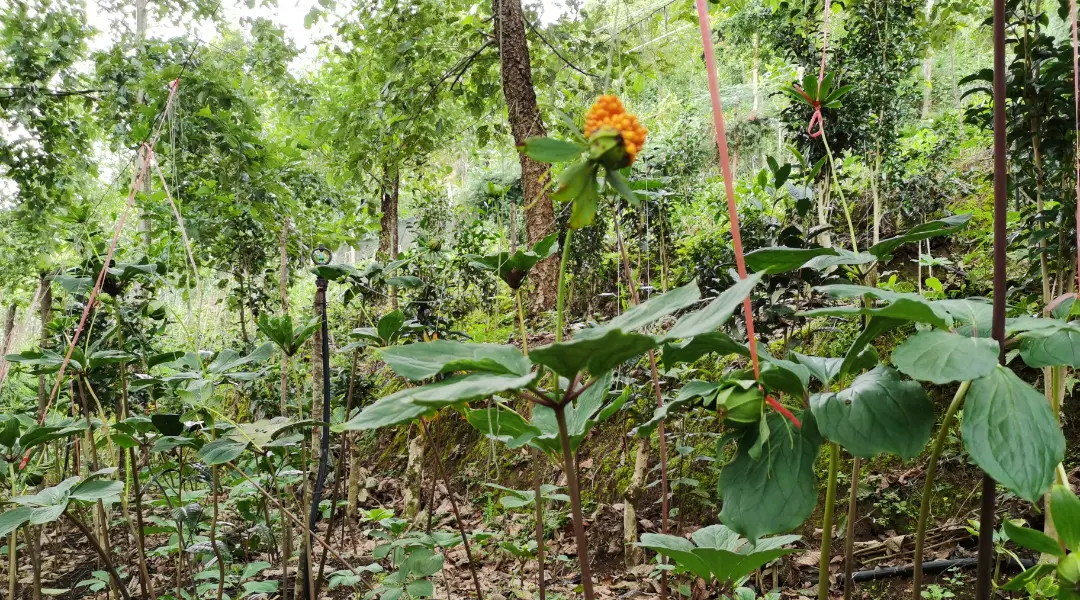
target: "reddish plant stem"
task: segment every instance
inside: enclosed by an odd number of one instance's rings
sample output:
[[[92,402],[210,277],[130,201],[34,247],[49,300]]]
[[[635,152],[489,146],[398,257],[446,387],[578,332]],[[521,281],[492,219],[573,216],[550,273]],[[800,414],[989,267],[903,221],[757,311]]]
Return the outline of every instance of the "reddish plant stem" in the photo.
[[[558,426],[563,455],[564,466],[571,503],[573,525],[577,549],[578,559],[581,567],[582,585],[585,600],[594,600],[594,596],[589,559],[588,543],[585,531],[576,462],[571,448],[565,414],[565,404],[561,404],[554,409]]]

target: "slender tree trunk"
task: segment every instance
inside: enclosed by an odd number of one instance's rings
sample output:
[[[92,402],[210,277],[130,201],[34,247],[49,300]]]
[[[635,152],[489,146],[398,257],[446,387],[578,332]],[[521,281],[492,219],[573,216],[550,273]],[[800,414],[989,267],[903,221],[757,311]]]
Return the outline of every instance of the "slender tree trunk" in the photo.
[[[135,0],[136,38],[136,56],[141,58],[145,50],[145,38],[148,27],[148,21],[147,0]],[[147,253],[152,243],[152,222],[150,213],[145,207],[140,209],[138,230],[145,250]],[[151,177],[145,176],[141,178],[140,191],[148,202],[152,192],[151,183]],[[139,172],[149,172],[150,167],[146,164],[150,159],[150,154],[141,151],[138,166]],[[147,104],[147,99],[141,91],[138,98],[139,104]]]
[[[53,300],[51,290],[51,281],[44,272],[40,277],[39,284],[41,290],[39,304],[39,316],[41,323],[39,337],[39,342],[42,349],[51,348],[51,341],[48,326],[51,320]],[[38,375],[38,415],[39,421],[44,415],[48,403],[50,391],[44,375]]]
[[[829,204],[831,195],[830,176],[827,172],[823,179],[822,188],[818,194],[819,198],[817,205],[818,226],[826,226],[829,222]],[[830,231],[826,230],[817,235],[817,240],[818,244],[824,247],[832,247],[832,240]]]
[[[760,34],[755,31],[752,37],[753,47],[752,85],[753,93],[753,101],[752,110],[754,114],[758,114],[760,110],[761,99],[760,86],[760,62],[759,60]]]
[[[928,48],[922,64],[923,88],[921,112],[921,118],[925,119],[929,118],[932,105],[932,84],[934,60],[934,52],[932,48]]]
[[[380,221],[380,233],[378,253],[382,260],[391,260],[396,258],[398,250],[398,202],[399,172],[398,167],[387,164],[383,168],[380,197],[382,215]]]
[[[625,554],[624,559],[625,567],[630,568],[642,564],[644,559],[644,552],[637,544],[639,536],[638,532],[637,511],[639,507],[645,482],[645,478],[649,460],[649,448],[650,438],[644,436],[638,442],[632,479],[624,495],[624,512],[623,517]]]
[[[530,137],[546,135],[546,129],[539,110],[533,83],[521,0],[493,0],[494,34],[500,55],[502,86],[508,110],[508,117],[515,144],[520,144]],[[544,184],[548,167],[531,159],[524,154],[519,154],[524,198],[526,234],[526,245],[531,246],[555,230],[554,206]],[[529,278],[536,287],[530,298],[533,312],[540,312],[554,307],[557,294],[557,258],[553,257],[536,265]]]

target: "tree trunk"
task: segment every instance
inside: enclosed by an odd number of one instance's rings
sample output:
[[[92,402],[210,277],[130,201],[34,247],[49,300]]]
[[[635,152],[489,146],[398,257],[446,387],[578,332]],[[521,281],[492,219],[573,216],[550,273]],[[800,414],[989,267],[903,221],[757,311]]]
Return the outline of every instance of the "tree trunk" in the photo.
[[[923,60],[922,68],[923,82],[923,92],[921,112],[921,118],[925,119],[929,118],[932,102],[932,84],[934,57],[934,53],[932,48],[928,48],[927,53]]]
[[[380,233],[378,253],[381,260],[392,260],[396,258],[398,253],[398,195],[400,174],[396,166],[383,165],[383,179],[381,183],[381,207],[382,215],[380,221]]]
[[[753,35],[753,59],[752,76],[753,102],[752,111],[755,115],[759,113],[761,101],[760,84],[759,45],[760,47],[760,34],[756,31]]]
[[[503,91],[508,110],[508,118],[515,144],[520,145],[529,137],[547,135],[538,106],[533,83],[521,0],[493,0],[494,33],[499,49]],[[548,168],[523,154],[519,154],[524,198],[526,234],[526,245],[531,246],[555,230],[554,207],[543,182]],[[554,307],[557,293],[557,256],[537,264],[529,278],[535,286],[530,303],[533,311],[543,311]]]
[[[144,41],[148,25],[147,0],[135,0],[136,31],[136,56],[142,57],[145,49]],[[140,210],[139,221],[139,233],[145,249],[148,254],[152,239],[152,225],[150,213],[145,207]],[[138,167],[140,172],[146,173],[141,179],[140,191],[144,194],[144,202],[148,203],[152,191],[149,173],[150,167],[148,163],[151,156],[146,152],[140,152],[141,156]],[[147,100],[144,94],[140,93],[138,99],[140,104],[146,104]]]
[[[425,449],[424,436],[419,432],[409,441],[408,448],[406,474],[406,483],[403,502],[404,506],[404,517],[411,520],[419,516],[421,500],[423,494],[422,483]],[[427,508],[433,512],[436,508],[432,506]],[[418,523],[423,519],[417,519]]]
[[[638,443],[632,480],[624,495],[624,513],[623,518],[625,555],[624,559],[625,567],[630,568],[642,564],[644,559],[644,551],[637,545],[638,537],[637,509],[639,505],[644,487],[649,457],[649,446],[651,438],[643,437]]]
[[[39,342],[42,350],[51,346],[48,325],[51,320],[53,299],[51,292],[51,283],[46,274],[42,274],[39,283],[41,291],[39,305],[39,315],[41,323],[39,337]],[[50,392],[44,375],[38,375],[38,416],[39,420],[43,417],[48,403]]]

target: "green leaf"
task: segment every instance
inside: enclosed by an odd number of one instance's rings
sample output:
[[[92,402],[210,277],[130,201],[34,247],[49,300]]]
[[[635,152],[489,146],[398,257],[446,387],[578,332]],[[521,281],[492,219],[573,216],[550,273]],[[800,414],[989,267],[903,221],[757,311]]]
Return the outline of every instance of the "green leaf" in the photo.
[[[519,151],[539,162],[550,163],[567,162],[575,159],[585,151],[586,147],[582,145],[548,137],[531,137],[518,147]]]
[[[532,249],[519,249],[512,254],[505,251],[484,256],[469,255],[470,265],[485,270],[497,272],[498,276],[512,289],[516,290],[523,284],[528,274],[536,264],[556,254],[559,248],[558,240],[559,232],[554,232],[535,244]]]
[[[200,449],[197,455],[202,461],[211,466],[218,465],[233,461],[243,453],[247,446],[247,442],[238,440],[230,437],[222,437],[207,444]]]
[[[758,461],[749,456],[749,449],[753,447],[759,434],[758,428],[748,428],[739,441],[735,458],[722,469],[717,491],[724,502],[720,518],[725,525],[750,539],[755,539],[764,535],[789,531],[803,523],[813,511],[817,503],[817,489],[814,465],[822,440],[811,412],[805,410],[800,416],[802,427],[797,429],[782,415],[771,413],[766,415],[771,434],[762,457]]]
[[[608,371],[657,347],[657,339],[648,335],[633,332],[627,333],[619,329],[598,327],[583,330],[571,341],[547,345],[530,351],[530,359],[534,362],[545,366],[571,380],[578,372],[601,373]],[[586,336],[582,335],[592,331],[599,331],[599,333]]]
[[[1004,530],[1009,539],[1023,547],[1042,553],[1062,557],[1064,553],[1058,544],[1054,539],[1042,532],[1014,524],[1011,519],[1006,518],[1003,522]]]
[[[246,356],[242,356],[234,350],[228,349],[221,351],[218,355],[207,367],[207,372],[218,374],[222,374],[250,364],[264,362],[272,356],[273,352],[274,344],[269,342],[263,344]]]
[[[1026,587],[1029,583],[1034,584],[1044,576],[1049,575],[1055,571],[1057,565],[1049,564],[1037,564],[1018,575],[1001,587],[1001,590],[1022,592],[1026,590]]]
[[[903,320],[880,317],[874,317],[869,320],[864,329],[852,344],[846,353],[838,375],[842,377],[873,365],[865,365],[868,352],[872,352],[873,357],[876,357],[876,352],[870,344],[879,336],[904,324]]]
[[[25,450],[57,439],[61,439],[85,431],[88,427],[88,421],[83,421],[73,425],[63,426],[51,426],[37,427],[26,432],[22,436],[19,440],[19,445]]]
[[[531,362],[517,348],[507,345],[468,343],[442,340],[388,347],[380,351],[380,356],[398,375],[414,381],[426,379],[441,374],[459,371],[481,371],[510,374],[521,376],[527,374],[531,369]]]
[[[952,234],[965,228],[973,216],[970,212],[966,214],[955,215],[921,224],[896,237],[885,239],[874,245],[869,249],[869,253],[881,260],[888,259],[895,249],[904,244]]]
[[[942,307],[951,315],[955,322],[962,325],[956,326],[956,332],[969,337],[982,337],[987,338],[991,336],[992,315],[993,311],[992,304],[983,300],[970,299],[952,299],[935,301],[931,304]]]
[[[933,405],[921,385],[913,381],[903,381],[895,370],[884,366],[879,366],[871,371],[855,378],[850,387],[840,392],[819,394],[811,397],[811,408],[820,431],[824,437],[841,445],[850,453],[860,458],[871,458],[882,452],[889,452],[906,460],[918,455],[928,442],[934,422]]]
[[[1070,325],[1065,327],[1028,332],[1021,334],[1020,354],[1026,364],[1036,368],[1048,366],[1069,366],[1074,368],[1080,368],[1080,327]]]
[[[762,278],[762,274],[755,274],[739,281],[723,292],[703,309],[688,314],[679,319],[660,341],[666,341],[689,338],[708,333],[713,333],[730,319],[734,311],[739,307]],[[684,306],[689,306],[691,302],[689,292]],[[680,289],[690,288],[689,284]],[[693,284],[695,291],[697,286]]]
[[[952,316],[941,305],[933,303],[917,294],[896,292],[863,286],[847,284],[822,285],[816,289],[837,298],[860,298],[864,296],[879,299],[886,302],[885,306],[877,307],[851,306],[816,309],[797,313],[803,316],[835,316],[853,318],[862,315],[877,316],[907,321],[924,322],[946,330],[952,327]]]
[[[410,422],[422,416],[434,413],[438,409],[409,402],[410,395],[415,388],[410,388],[381,398],[362,409],[360,413],[348,421],[332,427],[332,431],[343,431],[372,430]]]
[[[797,362],[807,368],[812,376],[824,385],[828,385],[839,375],[843,362],[844,358],[830,358],[806,355],[798,353],[791,353]]]
[[[409,582],[406,586],[406,591],[411,598],[426,598],[434,596],[434,586],[432,582],[426,579],[420,579]]]
[[[381,317],[377,325],[378,336],[385,341],[389,341],[393,339],[395,335],[405,323],[405,316],[403,312],[399,310],[395,310]]]
[[[696,281],[671,291],[652,298],[636,306],[617,317],[599,326],[582,330],[570,341],[552,344],[532,350],[529,357],[533,362],[547,366],[557,373],[571,379],[579,372],[586,370],[594,375],[601,374],[658,346],[657,340],[651,336],[632,332],[654,323],[665,316],[694,304],[701,297]]]
[[[760,567],[784,555],[795,553],[798,549],[782,549],[781,546],[797,541],[800,536],[782,536],[760,540],[756,545],[752,545],[726,526],[717,524],[698,529],[692,535],[692,543],[680,537],[662,534],[644,534],[639,545],[669,557],[682,568],[691,571],[708,582],[712,580],[725,584],[735,584]]]
[[[595,208],[597,166],[589,160],[578,162],[565,168],[560,175],[556,189],[551,195],[552,199],[562,203],[573,202],[582,196],[589,195],[593,196],[593,204]]]
[[[708,581],[711,577],[711,573],[703,558],[693,553],[696,548],[690,541],[680,537],[664,534],[645,533],[641,537],[639,545],[670,558],[683,568]]]
[[[179,414],[159,413],[151,415],[151,420],[155,428],[164,436],[179,436],[183,433],[184,427]]]
[[[622,197],[635,207],[640,205],[640,200],[631,188],[622,174],[614,170],[608,170],[606,173],[606,180],[609,186],[617,192]]]
[[[758,347],[761,360],[760,375],[759,379],[764,386],[770,390],[786,393],[799,398],[805,397],[809,382],[810,372],[808,368],[798,363],[773,357],[765,350],[765,345],[759,343]]]
[[[100,479],[94,479],[81,482],[70,491],[70,498],[79,500],[90,501],[102,500],[108,498],[117,497],[124,492],[124,483],[120,481]]]
[[[861,252],[857,254],[845,249],[835,248],[835,255],[823,255],[812,258],[803,264],[801,268],[812,269],[818,271],[824,271],[834,266],[849,265],[853,266],[865,264],[873,262],[877,260],[872,254]]]
[[[800,268],[813,258],[825,256],[838,256],[838,252],[832,248],[792,248],[780,246],[758,249],[745,255],[746,266],[756,273],[765,274],[773,274],[782,273]]]
[[[714,352],[722,355],[737,354],[749,357],[749,351],[746,346],[737,342],[721,331],[717,331],[697,335],[688,340],[674,343],[665,343],[663,348],[662,359],[665,368],[670,368],[679,363],[692,363],[701,357]]]
[[[998,343],[988,338],[966,337],[960,334],[942,330],[930,330],[916,333],[893,351],[891,361],[899,371],[917,380],[931,382],[939,385],[954,382],[971,380],[989,374],[998,364]]]
[[[242,580],[246,580],[256,576],[263,571],[273,567],[273,565],[265,561],[254,561],[256,562],[247,563],[244,567],[241,577]]]
[[[29,521],[34,512],[34,508],[26,506],[20,506],[6,511],[0,515],[0,537],[5,537],[10,534]]]
[[[1056,465],[1064,459],[1065,440],[1044,396],[1005,367],[999,366],[989,374],[974,380],[967,394],[962,423],[963,442],[973,461],[989,475],[1020,497],[1035,502],[1049,487],[1054,477]]]
[[[14,447],[19,438],[21,426],[18,417],[10,416],[0,427],[0,445],[10,448]]]
[[[1075,553],[1080,547],[1080,501],[1068,486],[1058,484],[1053,486],[1051,490],[1051,514],[1053,522],[1058,534],[1067,547]]]
[[[429,577],[441,571],[443,565],[444,559],[443,555],[424,548],[413,551],[401,564],[400,570],[410,574],[415,577]]]
[[[269,595],[278,592],[280,582],[276,580],[264,580],[262,581],[246,581],[242,583],[243,591],[242,596],[247,596],[256,594]]]
[[[408,275],[389,277],[385,280],[387,285],[395,287],[400,287],[406,289],[416,289],[422,287],[423,283],[419,277]]]
[[[587,389],[570,405],[564,408],[567,428],[572,450],[576,450],[580,445],[589,431],[601,420],[601,413],[606,412],[609,416],[611,411],[603,409],[613,380],[613,371],[608,371],[596,378],[594,383]],[[536,441],[536,446],[543,450],[555,449],[556,453],[561,451],[561,445],[558,436],[557,420],[553,409],[537,404],[533,409],[533,423],[542,433]],[[620,406],[626,398],[621,396],[614,401]]]
[[[571,214],[567,224],[570,229],[580,229],[592,225],[598,208],[599,196],[595,180],[596,170],[594,166],[586,175],[585,184],[578,195],[573,200]]]
[[[521,415],[507,407],[501,405],[497,405],[489,409],[467,410],[465,414],[467,421],[476,429],[489,438],[505,443],[509,449],[522,447],[541,434],[540,430],[524,419]]]

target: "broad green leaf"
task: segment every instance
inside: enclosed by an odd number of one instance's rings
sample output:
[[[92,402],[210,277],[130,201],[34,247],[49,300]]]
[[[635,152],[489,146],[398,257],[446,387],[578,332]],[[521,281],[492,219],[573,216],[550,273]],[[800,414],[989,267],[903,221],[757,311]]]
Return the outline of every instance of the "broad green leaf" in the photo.
[[[19,506],[21,507],[11,508],[0,515],[0,537],[6,537],[10,534],[29,521],[33,514],[34,508],[27,506]]]
[[[163,436],[156,439],[150,450],[153,453],[166,452],[177,448],[190,447],[197,447],[197,443],[195,439],[178,436]]]
[[[571,229],[580,229],[593,224],[599,203],[599,195],[596,180],[597,167],[593,166],[586,170],[584,184],[577,196],[573,198],[570,217],[566,225]],[[555,198],[559,193],[559,189],[551,197]]]
[[[989,374],[974,380],[966,396],[962,424],[963,442],[973,461],[989,475],[1018,496],[1034,502],[1048,489],[1054,477],[1056,465],[1064,459],[1065,440],[1044,396],[1005,367],[999,366]]]
[[[849,265],[853,266],[865,264],[873,262],[878,259],[871,254],[863,252],[857,254],[845,249],[835,248],[835,255],[823,255],[812,258],[802,265],[802,267],[819,271],[824,271],[834,266]]]
[[[19,438],[21,426],[19,419],[14,416],[10,416],[0,427],[0,445],[10,448],[14,447]]]
[[[1056,484],[1051,490],[1051,514],[1053,522],[1058,534],[1067,547],[1074,552],[1080,549],[1080,500],[1066,485]]]
[[[1061,557],[1064,553],[1058,544],[1054,539],[1042,532],[1014,524],[1009,518],[1003,520],[1004,531],[1010,540],[1028,549],[1043,553]]]
[[[541,434],[540,430],[524,419],[521,415],[507,407],[500,405],[494,407],[476,410],[466,410],[466,420],[475,428],[486,436],[506,444],[508,448],[514,449],[525,445]]]
[[[865,315],[927,323],[936,327],[948,329],[952,327],[952,317],[943,307],[932,302],[917,294],[894,292],[871,287],[848,284],[823,285],[816,289],[837,298],[860,298],[864,296],[878,299],[886,303],[885,306],[875,307],[851,306],[816,309],[797,313],[803,316],[836,316],[850,318]]]
[[[1055,564],[1039,564],[1027,569],[1000,587],[1000,589],[1008,591],[1023,592],[1028,584],[1035,584],[1043,577],[1052,573],[1057,569]]]
[[[817,248],[791,248],[782,246],[757,249],[745,255],[746,266],[756,273],[763,274],[776,274],[798,269],[814,258],[825,256],[833,257],[839,255],[835,249],[823,247]]]
[[[408,275],[389,277],[385,280],[388,286],[405,288],[406,289],[416,289],[422,287],[423,282],[419,277]]]
[[[245,365],[264,362],[272,356],[274,345],[270,341],[260,346],[248,355],[242,356],[234,350],[228,349],[221,351],[215,359],[207,367],[207,371],[211,373],[220,374],[228,372]]]
[[[964,336],[989,338],[991,335],[993,306],[988,302],[982,299],[969,298],[965,299],[953,299],[933,301],[933,305],[942,307],[949,313],[957,324],[956,331]]]
[[[1069,366],[1074,368],[1080,368],[1080,327],[1070,326],[1054,329],[1021,334],[1020,354],[1026,364],[1032,367],[1059,366]]]
[[[519,151],[539,162],[550,163],[567,162],[575,159],[585,151],[586,147],[579,144],[548,137],[531,137],[518,147]]]
[[[737,354],[749,357],[749,351],[747,347],[735,341],[721,330],[697,335],[686,341],[665,343],[663,347],[662,361],[666,369],[680,363],[691,363],[704,356],[714,352],[722,355]]]
[[[212,441],[201,448],[197,455],[202,461],[211,466],[218,465],[233,461],[243,453],[247,446],[247,442],[238,440],[230,437],[223,437]]]
[[[764,386],[770,390],[789,394],[798,398],[803,398],[807,393],[810,375],[809,369],[803,365],[792,361],[772,357],[765,349],[765,345],[759,343],[760,371],[759,379]]]
[[[604,328],[600,333],[582,337],[587,332],[603,329],[600,327],[583,330],[569,342],[556,343],[530,350],[529,358],[534,362],[545,366],[568,379],[583,371],[591,373],[602,373],[608,371],[657,347],[657,342],[654,337],[640,333]]]
[[[256,561],[245,564],[241,577],[242,581],[256,576],[266,569],[273,568],[273,565],[265,561]]]
[[[163,413],[151,414],[151,421],[158,432],[165,436],[179,436],[183,433],[184,427],[179,414]]]
[[[496,394],[525,388],[535,382],[538,374],[532,373],[521,376],[509,374],[478,372],[465,375],[454,376],[439,382],[410,389],[409,399],[413,403],[435,407],[440,407],[464,403],[472,400],[485,399]]]
[[[442,340],[388,347],[380,351],[379,355],[398,375],[414,381],[426,379],[439,374],[461,371],[481,371],[519,375],[525,375],[531,370],[531,363],[516,347],[505,345],[470,343]]]
[[[29,520],[29,525],[41,525],[54,522],[62,516],[67,508],[67,504],[66,497],[63,503],[47,506],[33,507],[31,516]]]
[[[920,383],[901,380],[898,373],[889,367],[879,366],[871,371],[855,378],[850,387],[839,392],[814,395],[811,399],[811,408],[821,434],[826,438],[841,445],[850,453],[860,458],[871,458],[883,452],[895,454],[906,460],[918,455],[928,442],[934,422],[933,405]]]
[[[873,317],[867,323],[863,330],[846,352],[838,375],[842,377],[872,366],[867,363],[867,358],[874,358],[878,355],[871,344],[876,338],[884,333],[897,328],[904,324],[902,320],[879,317]],[[867,355],[872,352],[872,356]]]
[[[268,595],[276,593],[279,588],[280,582],[276,580],[263,580],[261,581],[247,581],[243,582],[243,595],[252,595],[257,594]]]
[[[120,481],[100,479],[95,479],[82,482],[73,488],[70,493],[70,497],[77,500],[92,501],[101,500],[112,497],[117,497],[124,492],[124,483]]]
[[[767,413],[768,425],[772,432],[760,459],[756,460],[749,455],[749,449],[753,447],[759,434],[758,428],[748,428],[739,441],[735,458],[722,469],[717,490],[724,503],[720,518],[725,525],[750,539],[756,539],[768,534],[788,531],[802,524],[813,511],[817,503],[817,489],[814,464],[822,441],[812,414],[805,410],[800,416],[802,427],[797,429],[786,418],[776,413]]]
[[[693,553],[696,548],[692,542],[683,538],[671,535],[663,534],[646,533],[641,536],[639,545],[670,558],[680,566],[707,581],[711,579],[711,573],[703,558]]]
[[[998,364],[998,343],[988,338],[966,337],[960,334],[942,330],[929,330],[916,333],[895,349],[891,357],[892,362],[899,371],[917,380],[941,384],[975,379],[993,371]]]
[[[791,353],[797,362],[807,368],[812,376],[827,387],[839,374],[844,360],[843,358],[830,358],[806,355],[798,353]]]
[[[22,505],[39,507],[62,506],[66,506],[71,489],[79,483],[80,478],[77,475],[66,479],[54,486],[46,488],[34,494],[25,495],[12,498],[11,502]]]
[[[572,340],[540,347],[530,352],[530,360],[548,367],[570,380],[578,373],[585,370],[594,375],[601,374],[658,346],[656,338],[633,331],[652,324],[667,315],[692,305],[699,299],[700,293],[696,281],[650,299],[602,325],[580,331]]]
[[[624,176],[620,172],[613,170],[606,170],[606,180],[609,186],[634,207],[639,206],[641,201],[631,188]]]
[[[868,251],[880,260],[886,260],[895,249],[904,244],[952,234],[966,227],[972,216],[971,212],[965,214],[955,215],[921,224],[896,237],[885,239],[872,246]]]
[[[505,251],[484,256],[469,255],[470,265],[485,270],[494,271],[512,289],[516,290],[523,284],[528,274],[536,264],[554,255],[559,248],[557,231],[540,240],[532,249],[519,249],[512,254]]]
[[[410,598],[428,598],[434,596],[434,585],[430,580],[424,579],[418,579],[408,583],[406,586],[406,591]]]
[[[371,430],[410,422],[418,418],[435,412],[437,408],[415,404],[410,401],[411,395],[417,388],[409,388],[380,398],[373,403],[363,408],[361,412],[347,422],[333,426],[331,430],[338,431]]]
[[[755,274],[737,282],[718,296],[704,308],[684,316],[665,334],[661,341],[669,341],[679,339],[691,338],[699,335],[714,333],[729,320],[736,309],[740,307],[751,291],[759,282],[763,275]],[[690,295],[688,291],[687,296],[688,302]]]
[[[443,555],[427,549],[416,549],[402,563],[400,569],[416,577],[429,577],[441,571],[444,559]]]

